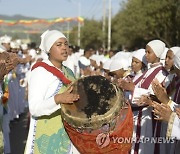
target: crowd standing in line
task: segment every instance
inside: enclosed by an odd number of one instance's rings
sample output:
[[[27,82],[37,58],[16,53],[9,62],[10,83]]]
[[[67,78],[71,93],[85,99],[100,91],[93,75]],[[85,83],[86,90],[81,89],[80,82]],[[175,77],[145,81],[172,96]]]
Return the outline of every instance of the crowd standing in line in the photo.
[[[39,120],[38,117],[47,116],[46,121],[48,120],[50,129],[52,123],[56,122],[57,118],[55,113],[60,109],[60,103],[71,103],[79,99],[79,96],[71,94],[72,88],[65,92],[66,82],[72,82],[65,79],[60,80],[42,67],[38,67],[34,68],[36,62],[42,62],[54,67],[61,72],[64,76],[74,80],[84,76],[95,75],[102,75],[115,84],[123,91],[126,102],[130,103],[133,113],[133,119],[134,125],[133,134],[133,138],[140,139],[145,137],[152,138],[156,138],[160,137],[173,139],[171,143],[152,143],[151,140],[145,143],[137,142],[133,143],[130,153],[151,154],[166,153],[168,154],[180,152],[180,73],[180,47],[175,47],[167,48],[166,44],[162,41],[157,39],[148,42],[147,45],[134,51],[117,51],[111,50],[106,52],[104,48],[95,49],[88,47],[83,50],[69,44],[64,34],[55,30],[42,33],[40,46],[38,47],[33,43],[27,44],[19,40],[14,40],[9,36],[5,35],[0,37],[0,102],[0,153],[11,153],[9,137],[10,130],[9,125],[11,121],[18,119],[21,114],[25,111],[25,108],[29,108],[30,114],[30,128],[26,148],[26,153],[36,153],[38,146],[45,153],[51,152],[55,149],[62,150],[66,149],[66,153],[79,153],[69,139],[61,122],[56,128],[59,134],[55,134],[65,138],[56,142],[63,143],[64,147],[56,147],[56,145],[51,145],[47,142],[45,150],[41,145],[39,140],[37,146],[33,145],[35,140],[34,136],[36,133],[40,136],[50,134],[54,137],[52,131],[48,132],[44,129],[42,132],[38,130],[44,127],[43,120]],[[51,140],[51,138],[46,138],[47,141]],[[62,92],[58,95],[59,90]]]

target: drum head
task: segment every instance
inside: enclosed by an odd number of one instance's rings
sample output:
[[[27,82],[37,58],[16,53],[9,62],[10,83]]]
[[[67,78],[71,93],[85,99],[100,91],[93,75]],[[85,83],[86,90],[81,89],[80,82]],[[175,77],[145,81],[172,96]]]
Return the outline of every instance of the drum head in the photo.
[[[61,104],[61,108],[63,120],[64,120],[70,125],[75,128],[96,129],[100,128],[103,125],[111,122],[118,115],[123,103],[123,96],[121,91],[117,90],[116,86],[114,85],[108,80],[102,76],[89,76],[87,77],[81,78],[74,82],[73,85],[73,92],[71,93],[77,93],[80,95],[80,99],[72,104]]]

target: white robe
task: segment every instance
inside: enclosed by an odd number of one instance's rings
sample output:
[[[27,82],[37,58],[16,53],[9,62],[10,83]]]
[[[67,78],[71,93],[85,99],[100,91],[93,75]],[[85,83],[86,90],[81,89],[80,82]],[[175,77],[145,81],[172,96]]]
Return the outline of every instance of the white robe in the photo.
[[[42,67],[38,67],[31,72],[30,77],[28,82],[29,84],[28,98],[29,104],[29,108],[31,115],[30,127],[27,141],[26,148],[26,154],[30,154],[32,152],[31,148],[33,139],[33,136],[34,126],[36,123],[35,117],[37,117],[45,115],[49,115],[60,109],[60,105],[57,105],[55,102],[53,95],[54,93],[58,93],[62,85],[62,82],[55,76],[51,73],[47,71],[43,68]],[[71,146],[70,153],[78,153],[75,147],[74,147],[72,143]],[[52,66],[53,66],[51,62],[49,60],[45,60],[44,62]]]
[[[150,107],[145,107],[142,109],[141,124],[140,138],[146,137],[150,139],[154,136],[152,126],[152,108]],[[141,85],[145,80],[148,76],[150,76],[157,67],[160,67],[160,65],[158,65],[153,67],[152,67],[148,69],[148,70],[145,74],[141,81],[136,84],[134,91],[132,100],[133,102],[136,97],[139,97],[145,94],[146,95],[153,94],[154,96],[154,93],[152,89],[152,85],[149,86],[148,89],[141,88]],[[150,142],[146,142],[148,143],[140,143],[138,148],[139,154],[150,154],[154,153],[154,144]],[[165,80],[166,76],[166,74],[161,70],[155,75],[154,79],[155,78],[161,83]],[[137,125],[137,120],[139,113],[139,111],[134,111],[134,124]],[[133,150],[132,149],[131,153],[134,153],[134,149],[132,148]],[[133,131],[136,131],[136,127],[134,128],[135,130]],[[134,136],[135,138],[135,134],[133,134]]]

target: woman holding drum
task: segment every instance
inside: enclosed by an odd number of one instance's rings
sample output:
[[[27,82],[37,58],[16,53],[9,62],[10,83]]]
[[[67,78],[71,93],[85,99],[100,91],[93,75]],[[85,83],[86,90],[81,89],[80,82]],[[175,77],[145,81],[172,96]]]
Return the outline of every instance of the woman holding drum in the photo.
[[[29,108],[31,115],[31,119],[29,132],[26,146],[25,153],[29,154],[36,153],[34,154],[42,153],[44,154],[57,153],[61,154],[66,153],[78,153],[76,149],[71,142],[63,126],[60,109],[62,103],[66,104],[71,103],[79,99],[79,95],[71,93],[72,89],[74,88],[70,87],[67,91],[67,85],[71,83],[75,79],[73,74],[71,70],[61,64],[66,60],[68,55],[67,53],[69,49],[67,40],[65,36],[60,32],[56,30],[48,30],[41,35],[41,42],[40,47],[42,51],[47,53],[49,58],[45,61],[36,63],[31,70],[31,74],[29,80],[28,94]]]

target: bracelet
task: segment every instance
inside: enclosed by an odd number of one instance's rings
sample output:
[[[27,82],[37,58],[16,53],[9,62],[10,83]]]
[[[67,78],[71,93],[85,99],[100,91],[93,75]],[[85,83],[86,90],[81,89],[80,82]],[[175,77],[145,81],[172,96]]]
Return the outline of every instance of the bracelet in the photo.
[[[170,99],[167,104],[169,107],[171,105],[172,101],[171,99]]]

